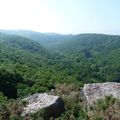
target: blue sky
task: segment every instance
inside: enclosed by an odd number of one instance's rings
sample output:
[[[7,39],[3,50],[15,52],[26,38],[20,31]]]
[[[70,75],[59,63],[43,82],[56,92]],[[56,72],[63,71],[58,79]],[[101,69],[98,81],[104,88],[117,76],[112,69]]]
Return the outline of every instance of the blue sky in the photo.
[[[120,0],[0,0],[0,28],[3,29],[28,29],[37,31],[42,32],[53,32],[67,34],[88,33],[95,33],[116,34],[120,34]]]

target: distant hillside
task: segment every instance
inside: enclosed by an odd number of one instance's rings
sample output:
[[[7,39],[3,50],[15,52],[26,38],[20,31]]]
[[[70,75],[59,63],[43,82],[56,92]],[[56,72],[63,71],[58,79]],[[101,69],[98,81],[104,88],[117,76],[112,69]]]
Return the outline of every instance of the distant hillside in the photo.
[[[15,48],[23,49],[24,50],[29,52],[34,53],[44,54],[45,50],[40,44],[34,41],[27,38],[15,35],[9,35],[0,33],[0,44],[3,44],[11,46]]]
[[[70,36],[53,33],[44,33],[36,32],[28,30],[0,30],[0,32],[8,34],[18,35],[24,37],[28,38],[40,43],[42,45],[47,47],[52,45],[56,43],[60,43],[59,42],[67,39],[66,38],[68,39],[70,37],[72,36],[70,34]]]
[[[0,34],[0,61],[10,61],[14,62],[29,63],[35,64],[36,62],[38,65],[38,60],[36,59],[40,59],[39,62],[44,60],[48,58],[46,57],[49,56],[49,53],[47,53],[47,50],[42,47],[41,46],[40,44],[36,42],[26,38],[14,35],[9,35],[1,33]]]
[[[77,53],[81,52],[85,54],[89,57],[92,52],[92,54],[96,54],[100,53],[105,54],[113,50],[120,48],[120,36],[114,35],[95,34],[88,34],[70,35],[64,35],[52,33],[41,33],[32,31],[24,30],[0,30],[1,32],[9,34],[13,34],[22,36],[33,40],[38,42],[45,47],[50,50],[56,51],[60,53]]]
[[[54,42],[51,48],[54,50],[56,50],[62,52],[70,53],[74,53],[78,52],[76,53],[82,52],[86,53],[86,54],[90,52],[97,53],[107,53],[113,50],[120,48],[120,36],[107,35],[99,34],[81,34],[77,35],[71,37],[73,38],[68,39],[58,43],[57,45],[56,42],[54,46]]]

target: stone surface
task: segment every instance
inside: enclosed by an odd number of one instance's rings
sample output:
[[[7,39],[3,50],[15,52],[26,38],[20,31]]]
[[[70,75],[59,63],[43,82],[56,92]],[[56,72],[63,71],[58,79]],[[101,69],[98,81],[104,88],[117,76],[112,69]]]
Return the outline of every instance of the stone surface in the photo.
[[[90,105],[97,101],[99,99],[101,99],[105,97],[106,96],[112,95],[114,97],[120,99],[120,83],[112,82],[107,82],[103,83],[99,83],[85,84],[83,90],[83,92],[86,98],[87,104]]]
[[[46,93],[37,93],[39,94],[35,94],[25,98],[26,99],[22,99],[25,100],[27,102],[26,107],[25,106],[22,114],[22,116],[24,116],[31,113],[35,113],[39,110],[44,108],[46,110],[45,117],[47,119],[50,117],[58,117],[63,111],[64,113],[64,103],[60,97],[58,96],[49,95]]]

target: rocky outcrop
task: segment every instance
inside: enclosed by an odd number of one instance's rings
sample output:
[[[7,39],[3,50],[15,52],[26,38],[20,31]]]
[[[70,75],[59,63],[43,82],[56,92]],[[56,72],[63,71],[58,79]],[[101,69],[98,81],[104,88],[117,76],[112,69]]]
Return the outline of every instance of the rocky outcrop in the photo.
[[[103,83],[99,83],[85,84],[83,90],[83,92],[86,98],[87,104],[90,105],[94,103],[99,99],[101,99],[105,97],[106,96],[112,95],[114,97],[120,99],[120,83],[110,82],[107,82]]]
[[[55,118],[59,116],[60,116],[60,114],[64,112],[65,108],[64,110],[64,103],[60,97],[58,96],[49,95],[46,93],[38,93],[40,94],[35,94],[28,97],[24,99],[23,100],[27,102],[26,107],[25,106],[22,114],[22,116],[23,116],[27,115],[31,113],[35,113],[39,111],[38,110],[44,109],[45,111],[44,119],[45,118],[47,120],[49,120],[50,117],[54,117]]]

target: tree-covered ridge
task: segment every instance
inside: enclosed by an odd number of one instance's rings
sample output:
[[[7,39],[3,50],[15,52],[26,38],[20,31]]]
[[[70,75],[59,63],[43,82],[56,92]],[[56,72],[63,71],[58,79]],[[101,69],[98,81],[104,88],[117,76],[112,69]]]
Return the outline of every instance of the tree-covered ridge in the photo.
[[[0,44],[3,45],[7,45],[14,48],[23,50],[29,52],[36,54],[43,55],[43,54],[47,54],[46,50],[38,43],[34,41],[27,38],[21,37],[22,36],[13,35],[9,35],[1,33],[0,34]]]
[[[35,43],[34,41],[18,36],[2,34],[0,34],[0,91],[4,93],[4,95],[9,97],[9,98],[13,97],[14,98],[18,97],[20,92],[17,91],[23,91],[23,89],[28,87],[28,88],[35,83],[33,76],[38,70],[39,69],[43,68],[46,69],[49,59],[49,53],[46,52],[39,44],[40,43]],[[24,94],[27,95],[27,93]]]
[[[87,34],[69,35],[64,35],[52,33],[42,33],[26,30],[0,30],[0,31],[4,33],[18,35],[31,39],[40,43],[47,48],[50,48],[48,49],[52,50],[64,53],[64,52],[71,53],[81,52],[81,51],[86,53],[89,54],[89,50],[91,53],[91,51],[97,54],[98,52],[107,53],[112,50],[120,47],[120,36],[118,35],[114,35],[96,34]]]
[[[71,36],[64,35],[53,33],[42,33],[36,32],[29,30],[0,30],[1,33],[12,34],[13,35],[17,35],[28,38],[29,39],[31,39],[35,41],[40,43],[42,45],[47,47],[53,45],[53,43],[59,43],[59,41],[62,41],[67,39],[65,38],[70,38]]]
[[[83,52],[101,53],[104,54],[102,53],[107,53],[111,51],[112,50],[116,49],[120,47],[120,36],[107,35],[99,34],[82,34],[78,35],[75,35],[73,36],[69,39],[65,40],[61,42],[61,41],[52,48],[53,49],[63,53],[65,52],[69,53],[70,51],[70,53]]]

